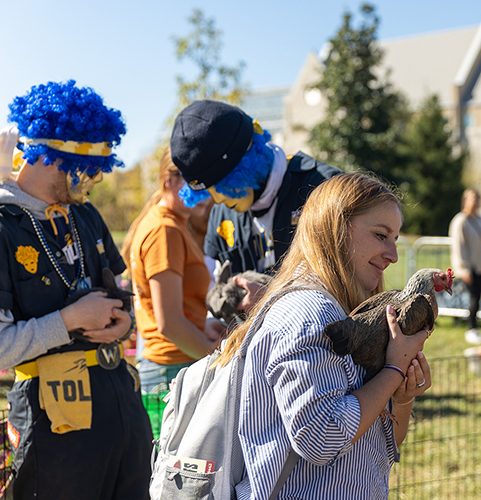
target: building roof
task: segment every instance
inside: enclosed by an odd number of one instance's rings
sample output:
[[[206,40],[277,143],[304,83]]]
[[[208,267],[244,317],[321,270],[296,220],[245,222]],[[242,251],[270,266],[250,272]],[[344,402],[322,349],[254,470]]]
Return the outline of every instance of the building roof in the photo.
[[[459,106],[455,99],[459,99],[467,108],[481,106],[481,25],[421,34],[402,38],[382,40],[378,42],[384,51],[382,66],[378,69],[381,76],[389,71],[389,79],[394,89],[400,91],[406,98],[413,109],[417,109],[424,100],[434,94],[438,95],[441,107],[445,110],[453,110],[452,116],[456,116]],[[322,100],[314,105],[306,100],[308,86],[315,81],[322,70],[322,55],[309,53],[291,88],[278,88],[255,91],[245,97],[241,106],[250,116],[258,119],[262,126],[270,131],[274,142],[284,148],[289,154],[300,149],[309,152],[308,133],[315,123],[320,122],[324,113],[325,104]],[[307,130],[300,130],[300,126]]]
[[[427,33],[406,37],[379,41],[384,53],[381,73],[390,72],[389,79],[395,88],[403,93],[413,108],[417,108],[425,98],[436,93],[444,110],[455,107],[454,94],[454,85],[466,85],[473,68],[480,63],[481,53],[481,24],[463,28]],[[254,91],[244,98],[241,107],[249,114],[258,119],[262,125],[275,133],[282,128],[282,111],[290,89],[286,87]],[[473,87],[468,89],[466,99],[472,103],[481,103],[481,78],[472,82]],[[313,66],[312,59],[308,58],[292,87],[299,85],[307,66]]]

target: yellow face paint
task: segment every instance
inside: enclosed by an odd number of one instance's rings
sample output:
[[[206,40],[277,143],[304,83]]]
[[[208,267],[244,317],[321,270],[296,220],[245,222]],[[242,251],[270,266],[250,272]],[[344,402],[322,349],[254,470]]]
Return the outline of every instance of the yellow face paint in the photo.
[[[73,186],[73,178],[70,172],[67,175],[67,184],[69,195],[75,204],[83,204],[87,201],[89,193],[91,192],[96,184],[102,181],[103,177],[103,173],[100,169],[97,173],[92,176],[87,174],[86,172],[83,172],[78,175],[79,182]]]
[[[254,201],[254,192],[252,188],[246,188],[247,193],[244,197],[238,198],[232,198],[226,195],[217,192],[215,186],[212,186],[207,189],[216,204],[225,204],[229,208],[233,208],[236,212],[241,213],[246,212],[252,205]]]

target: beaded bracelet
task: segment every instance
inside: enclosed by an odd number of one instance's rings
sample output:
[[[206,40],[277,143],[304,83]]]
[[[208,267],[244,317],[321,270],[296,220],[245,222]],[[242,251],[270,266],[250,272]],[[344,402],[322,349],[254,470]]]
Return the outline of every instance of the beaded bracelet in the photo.
[[[402,377],[404,382],[406,378],[405,373],[398,367],[394,365],[387,364],[382,366],[384,367],[382,368],[386,368],[394,370],[398,372]]]

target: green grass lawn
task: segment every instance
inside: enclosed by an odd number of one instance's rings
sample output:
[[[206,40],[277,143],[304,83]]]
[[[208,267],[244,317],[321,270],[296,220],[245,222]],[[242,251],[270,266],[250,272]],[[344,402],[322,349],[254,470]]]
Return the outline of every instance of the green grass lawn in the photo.
[[[427,358],[435,358],[439,357],[463,355],[464,350],[471,346],[465,342],[464,335],[466,328],[466,322],[448,317],[438,317],[435,323],[435,328],[432,334],[425,343],[424,352]]]

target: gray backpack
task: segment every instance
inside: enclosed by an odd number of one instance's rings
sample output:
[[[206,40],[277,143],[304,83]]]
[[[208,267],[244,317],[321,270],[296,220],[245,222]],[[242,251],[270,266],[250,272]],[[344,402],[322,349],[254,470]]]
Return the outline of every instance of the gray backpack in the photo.
[[[179,372],[163,416],[160,438],[156,443],[159,448],[159,452],[153,468],[150,487],[151,500],[234,500],[236,497],[235,486],[248,480],[238,435],[239,407],[242,380],[247,349],[256,332],[261,325],[266,312],[273,302],[286,293],[302,287],[290,287],[275,294],[266,303],[247,333],[238,353],[223,367],[210,368],[212,364],[221,355],[219,350]],[[285,481],[297,462],[299,456],[291,450],[270,499],[276,498]]]

